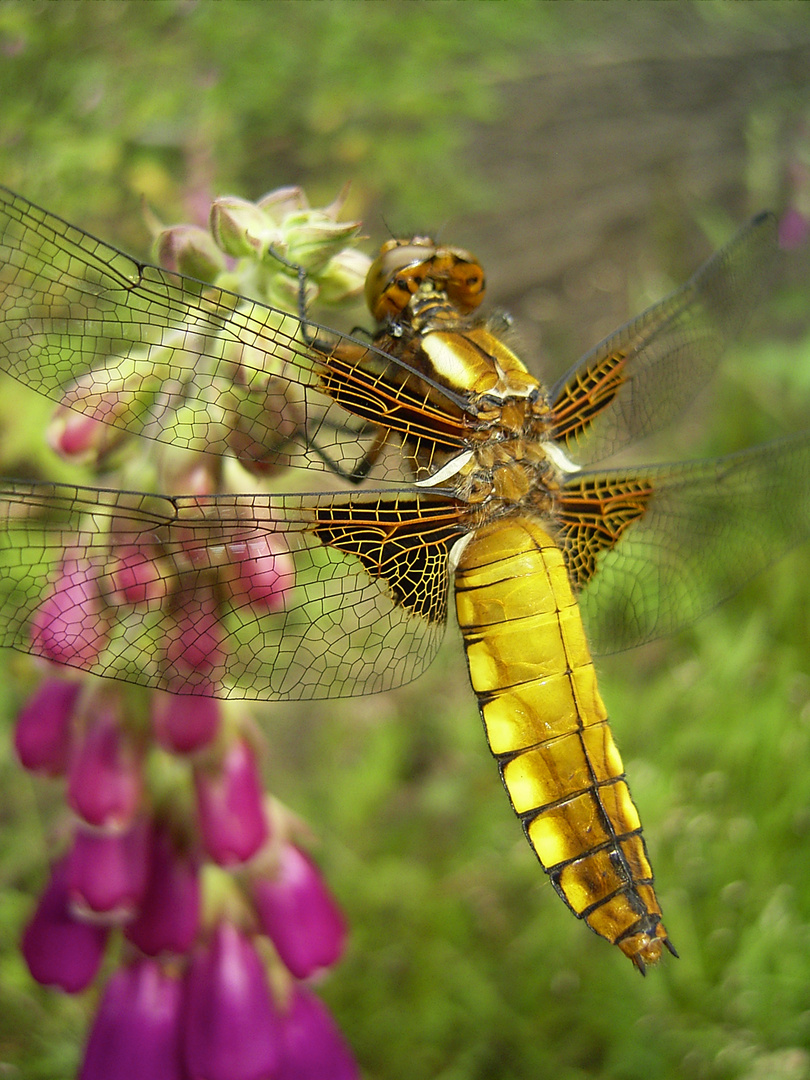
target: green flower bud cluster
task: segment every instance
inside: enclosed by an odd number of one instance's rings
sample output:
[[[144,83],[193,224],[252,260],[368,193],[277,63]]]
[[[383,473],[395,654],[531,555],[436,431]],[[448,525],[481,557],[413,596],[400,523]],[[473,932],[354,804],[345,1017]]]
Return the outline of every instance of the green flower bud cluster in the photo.
[[[333,305],[360,297],[369,265],[368,257],[346,246],[359,235],[360,222],[342,222],[337,219],[347,196],[345,190],[326,208],[311,208],[301,187],[284,187],[266,195],[255,203],[231,195],[214,200],[209,217],[210,233],[196,226],[178,225],[160,231],[155,243],[156,256],[163,267],[288,310],[298,310],[301,272],[305,275],[307,304],[317,299]]]

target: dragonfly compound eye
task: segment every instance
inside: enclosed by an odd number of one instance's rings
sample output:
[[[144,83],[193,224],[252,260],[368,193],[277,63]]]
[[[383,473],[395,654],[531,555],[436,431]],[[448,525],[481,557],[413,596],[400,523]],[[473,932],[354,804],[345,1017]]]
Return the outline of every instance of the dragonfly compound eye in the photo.
[[[406,308],[411,298],[429,275],[426,269],[436,249],[432,244],[418,238],[410,242],[390,241],[385,244],[368,272],[365,289],[367,304],[374,318],[379,322],[396,319]]]
[[[390,241],[385,244],[370,270],[366,282],[366,297],[369,308],[378,321],[395,320],[403,313],[411,298],[428,281],[438,293],[444,293],[461,314],[468,314],[480,305],[485,291],[485,276],[479,261],[464,249],[444,246],[438,247],[429,238],[417,237],[407,241]]]

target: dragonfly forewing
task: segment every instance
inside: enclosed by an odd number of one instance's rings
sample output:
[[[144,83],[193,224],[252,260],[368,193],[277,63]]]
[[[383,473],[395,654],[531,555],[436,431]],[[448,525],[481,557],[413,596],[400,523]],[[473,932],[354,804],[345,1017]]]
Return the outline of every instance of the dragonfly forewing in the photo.
[[[351,473],[382,418],[392,430],[410,434],[417,421],[421,397],[405,403],[408,366],[368,344],[311,323],[304,327],[296,316],[136,260],[0,187],[0,369],[66,408],[106,423],[123,432],[214,455],[230,453],[279,466],[296,465],[317,471],[339,468]],[[456,420],[451,432],[437,415],[425,430],[428,435],[439,425],[454,447],[460,443],[461,424]],[[403,472],[388,458],[391,478],[402,483]],[[365,431],[358,418],[372,420]],[[388,479],[383,468],[377,478]]]

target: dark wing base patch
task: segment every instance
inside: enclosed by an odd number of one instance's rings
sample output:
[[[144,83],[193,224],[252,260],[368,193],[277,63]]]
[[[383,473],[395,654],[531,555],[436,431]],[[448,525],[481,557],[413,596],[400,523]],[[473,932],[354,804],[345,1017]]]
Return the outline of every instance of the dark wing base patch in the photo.
[[[645,514],[653,489],[642,477],[592,476],[566,484],[561,492],[558,507],[558,520],[562,537],[562,545],[571,580],[579,591],[586,586],[597,570],[597,561],[599,554],[613,549],[626,529]]]
[[[382,499],[376,505],[348,503],[318,507],[314,512],[318,523],[312,530],[323,544],[357,557],[371,577],[385,580],[395,601],[411,613],[433,623],[443,623],[447,616],[448,572],[449,549],[460,534],[458,511],[445,500],[434,506],[425,497],[394,501]]]

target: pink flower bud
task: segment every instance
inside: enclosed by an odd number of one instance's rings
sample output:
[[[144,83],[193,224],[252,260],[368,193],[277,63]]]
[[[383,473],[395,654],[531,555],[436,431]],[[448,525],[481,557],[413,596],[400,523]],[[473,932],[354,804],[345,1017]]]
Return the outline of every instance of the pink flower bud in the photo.
[[[181,224],[163,230],[158,236],[156,242],[156,254],[161,265],[168,269],[208,283],[213,283],[220,272],[225,269],[225,259],[209,233],[200,227],[187,224]]]
[[[257,205],[277,225],[281,225],[288,215],[309,209],[309,203],[307,197],[302,188],[298,186],[286,186],[271,191],[258,200]]]
[[[200,886],[197,862],[188,854],[179,852],[168,833],[156,827],[151,836],[148,877],[146,891],[135,919],[125,927],[125,936],[147,955],[156,956],[163,952],[185,954],[196,940],[200,922]]]
[[[109,626],[97,588],[97,569],[86,560],[66,560],[62,565],[54,586],[37,611],[31,625],[32,651],[56,663],[82,667],[90,666],[106,646]]]
[[[279,538],[268,532],[230,543],[229,548],[237,573],[230,583],[233,602],[238,605],[240,598],[267,611],[277,611],[283,607],[285,597],[294,585],[295,577],[295,567],[292,556]]]
[[[191,962],[186,981],[186,1005],[184,1038],[185,1064],[190,1076],[207,1080],[267,1080],[276,1076],[281,1052],[281,1032],[279,1018],[270,992],[264,967],[251,942],[231,923],[221,923],[217,929],[209,946],[199,949]]]
[[[90,825],[118,830],[128,827],[140,805],[143,790],[142,753],[122,728],[121,719],[109,703],[98,701],[98,712],[88,718],[83,733],[76,739],[68,771],[67,801],[78,816]]]
[[[14,735],[15,747],[22,766],[32,772],[41,772],[50,776],[59,776],[65,771],[71,742],[73,709],[80,689],[80,683],[48,678],[41,685],[33,697],[24,705],[17,718]]]
[[[208,745],[217,737],[221,723],[221,706],[215,698],[198,695],[179,695],[157,692],[152,695],[152,717],[156,739],[161,746],[170,753],[181,754],[191,753]]]
[[[113,586],[124,603],[132,605],[159,602],[167,596],[169,583],[159,561],[154,558],[150,552],[134,545],[124,545],[115,550],[115,562],[113,572]]]
[[[72,903],[98,915],[103,915],[108,923],[126,922],[137,911],[145,893],[148,874],[148,828],[145,820],[140,819],[125,833],[108,834],[90,831],[80,826],[76,829],[73,846],[68,856],[67,883]]]
[[[127,437],[127,432],[120,427],[113,426],[92,415],[76,411],[60,405],[54,413],[46,434],[48,444],[59,456],[76,464],[93,464],[100,460]]]
[[[265,252],[275,236],[275,230],[271,218],[255,204],[234,196],[218,197],[212,204],[209,221],[211,232],[217,244],[226,254],[236,257],[259,257]]]
[[[280,852],[278,870],[273,878],[254,878],[251,883],[254,904],[263,930],[273,942],[283,962],[296,978],[305,979],[318,970],[335,964],[344,950],[347,930],[344,918],[315,864],[307,855],[291,844],[284,844]]]
[[[244,739],[236,739],[230,746],[225,755],[215,768],[195,765],[194,776],[200,825],[204,846],[213,860],[221,866],[235,865],[250,859],[266,841],[269,831],[264,807],[262,785],[254,752]]]
[[[186,1080],[187,1075],[182,1066],[181,1037],[182,1013],[182,983],[162,970],[159,964],[152,960],[141,960],[114,973],[106,988],[88,1040],[78,1080]]]
[[[294,987],[289,1010],[282,1018],[282,1063],[274,1080],[320,1080],[327,1077],[331,1080],[359,1080],[359,1070],[347,1045],[323,1003],[303,985]]]
[[[195,450],[174,444],[161,453],[159,468],[159,484],[161,492],[171,495],[191,495],[201,497],[207,497],[217,493],[220,482],[217,461],[210,455],[202,455]]]
[[[56,452],[74,462],[95,463],[119,445],[131,432],[139,430],[167,374],[167,368],[157,360],[157,351],[150,351],[148,367],[134,355],[108,356],[103,365],[84,372],[64,388],[61,399],[52,417],[47,434],[49,444]],[[162,360],[168,359],[169,351],[163,350]]]
[[[780,219],[778,229],[778,241],[781,248],[787,250],[792,250],[803,246],[810,238],[810,220],[795,207],[789,207]]]
[[[101,964],[108,935],[108,928],[89,923],[74,915],[71,909],[67,884],[67,858],[62,858],[52,869],[51,878],[23,935],[22,952],[32,976],[41,984],[56,986],[68,993],[78,993],[92,982]]]
[[[166,659],[177,674],[172,684],[179,678],[181,686],[198,681],[190,676],[208,675],[224,662],[222,646],[224,631],[220,622],[218,606],[212,590],[207,588],[185,591],[178,599],[178,606],[166,647]]]

